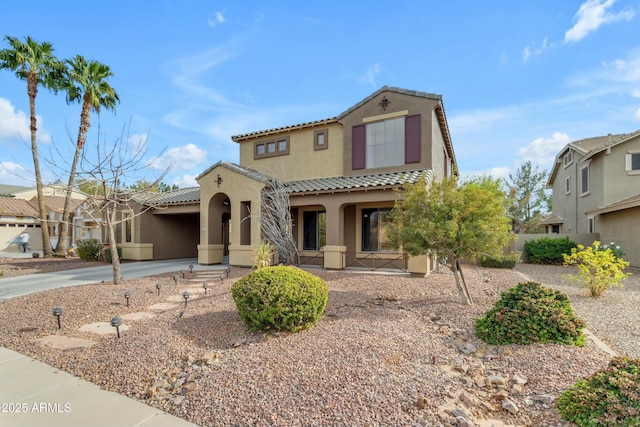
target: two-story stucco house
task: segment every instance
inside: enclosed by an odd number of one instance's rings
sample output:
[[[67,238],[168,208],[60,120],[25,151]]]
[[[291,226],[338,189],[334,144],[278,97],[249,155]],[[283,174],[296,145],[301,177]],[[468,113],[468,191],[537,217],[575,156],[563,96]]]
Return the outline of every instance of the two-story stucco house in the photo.
[[[290,201],[294,239],[305,263],[313,263],[329,268],[397,266],[406,260],[390,247],[386,235],[389,213],[397,197],[396,190],[404,184],[424,178],[437,181],[458,171],[441,95],[388,87],[383,87],[336,117],[233,136],[239,148],[239,164],[219,161],[197,177],[199,189],[184,189],[162,194],[148,201],[154,208],[135,221],[124,242],[124,257],[157,258],[197,255],[200,264],[221,264],[226,256],[230,265],[249,266],[253,264],[253,253],[261,239],[259,216],[260,194],[265,185],[267,176],[276,176],[284,182]],[[410,270],[421,271],[429,269],[428,260],[409,259]]]
[[[625,250],[627,258],[633,266],[640,266],[640,240],[637,236],[640,232],[640,131],[628,134],[610,135],[586,139],[573,142],[564,147],[557,156],[547,184],[553,191],[552,207],[554,212],[545,222],[548,231],[558,233],[598,233],[603,243],[614,242]]]

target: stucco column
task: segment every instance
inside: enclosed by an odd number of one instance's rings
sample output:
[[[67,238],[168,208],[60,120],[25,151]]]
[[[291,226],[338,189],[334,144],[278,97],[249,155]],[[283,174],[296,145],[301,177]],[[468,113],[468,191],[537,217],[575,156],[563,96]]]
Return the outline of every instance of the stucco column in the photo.
[[[326,214],[326,244],[322,249],[324,256],[324,268],[331,269],[344,269],[346,263],[345,254],[347,249],[344,245],[344,214],[342,205],[337,202],[329,202],[325,204]]]

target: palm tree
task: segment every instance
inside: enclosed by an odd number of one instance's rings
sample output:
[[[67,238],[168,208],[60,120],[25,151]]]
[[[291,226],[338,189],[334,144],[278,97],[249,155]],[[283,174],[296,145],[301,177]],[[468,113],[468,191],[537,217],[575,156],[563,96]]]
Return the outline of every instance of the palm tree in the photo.
[[[77,164],[84,145],[90,125],[90,114],[92,110],[99,114],[102,108],[115,111],[115,107],[119,100],[118,95],[106,80],[114,74],[109,67],[94,60],[87,61],[82,55],[77,55],[73,58],[64,61],[67,65],[66,75],[61,88],[67,92],[67,102],[82,102],[79,130],[68,182],[59,239],[55,251],[57,255],[62,256],[66,255],[66,244],[69,222],[72,192],[74,185]]]
[[[15,37],[5,36],[11,48],[0,50],[0,69],[8,69],[14,72],[17,77],[27,82],[27,93],[29,98],[31,146],[33,160],[43,245],[43,257],[51,257],[52,251],[47,220],[47,213],[44,201],[43,188],[37,146],[37,124],[35,102],[38,86],[41,85],[50,90],[57,91],[64,72],[64,64],[53,55],[53,45],[48,42],[38,43],[29,36],[25,38],[24,42]]]

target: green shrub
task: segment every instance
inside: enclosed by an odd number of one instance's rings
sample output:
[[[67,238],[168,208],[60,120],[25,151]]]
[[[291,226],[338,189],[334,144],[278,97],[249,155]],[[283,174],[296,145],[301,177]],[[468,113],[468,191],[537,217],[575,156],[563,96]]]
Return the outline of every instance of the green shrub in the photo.
[[[80,259],[87,261],[95,261],[99,257],[103,244],[99,240],[95,239],[85,239],[81,240],[76,240],[76,250],[78,255]]]
[[[538,264],[551,264],[560,265],[564,262],[563,255],[571,253],[571,249],[578,246],[566,236],[565,238],[545,238],[534,240],[526,241],[524,245],[525,254],[529,263]]]
[[[328,300],[328,289],[324,281],[318,277],[298,268],[289,266],[274,266],[261,268],[253,271],[241,279],[235,282],[232,288],[232,295],[239,313],[249,330],[288,330],[293,332],[307,328],[321,318]]]
[[[490,344],[498,345],[515,344],[547,343],[551,342],[584,346],[584,338],[582,329],[585,325],[583,321],[575,316],[566,294],[542,286],[538,283],[532,282],[523,282],[514,287],[502,292],[501,297],[492,308],[482,317],[476,320],[476,333],[479,338]]]
[[[617,357],[612,360],[606,368],[585,379],[580,380],[560,395],[557,401],[557,406],[560,413],[564,418],[577,424],[582,427],[635,427],[640,426],[640,359],[634,360],[622,357]]]
[[[106,262],[110,263],[112,262],[111,249],[109,248],[105,248],[104,253],[104,255]],[[117,246],[117,250],[119,259],[122,259],[122,248],[118,247]]]
[[[484,255],[481,257],[480,262],[481,267],[492,268],[506,268],[513,269],[517,263],[521,260],[521,252],[515,252],[510,254],[506,255],[499,259]]]

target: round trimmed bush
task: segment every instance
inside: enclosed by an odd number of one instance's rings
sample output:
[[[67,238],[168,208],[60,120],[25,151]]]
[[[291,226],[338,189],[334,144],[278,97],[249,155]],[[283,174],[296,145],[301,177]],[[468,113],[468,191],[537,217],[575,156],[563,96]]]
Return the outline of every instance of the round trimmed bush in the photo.
[[[557,406],[560,413],[564,418],[577,424],[582,427],[625,427],[640,426],[640,359],[633,359],[618,357],[612,360],[606,368],[585,379],[580,380],[560,395],[557,401]]]
[[[325,282],[318,277],[298,268],[289,266],[276,266],[257,269],[233,284],[232,289],[232,295],[239,313],[249,330],[286,330],[294,332],[309,327],[321,318],[328,300],[328,289]]]
[[[502,292],[501,296],[492,309],[476,321],[476,333],[479,338],[490,344],[498,345],[544,343],[555,343],[570,344],[580,346],[584,346],[584,337],[582,329],[586,325],[582,320],[576,317],[566,294],[542,286],[538,283],[532,282],[523,282],[514,287]]]

